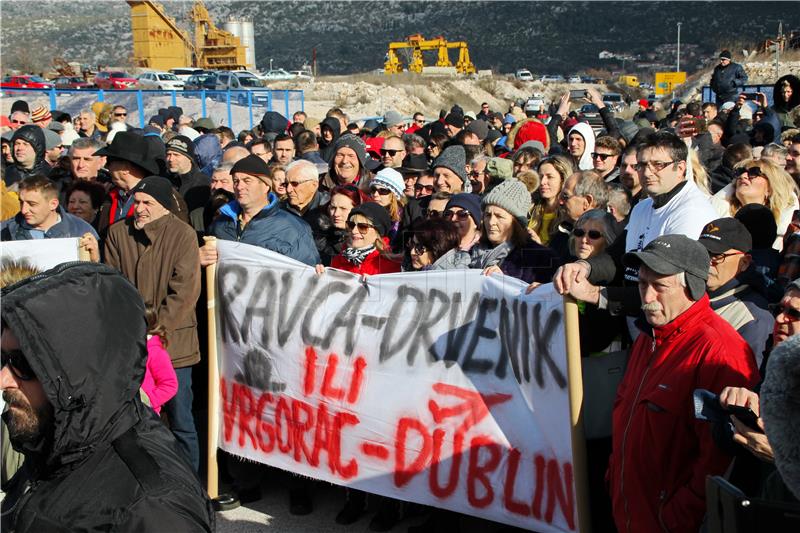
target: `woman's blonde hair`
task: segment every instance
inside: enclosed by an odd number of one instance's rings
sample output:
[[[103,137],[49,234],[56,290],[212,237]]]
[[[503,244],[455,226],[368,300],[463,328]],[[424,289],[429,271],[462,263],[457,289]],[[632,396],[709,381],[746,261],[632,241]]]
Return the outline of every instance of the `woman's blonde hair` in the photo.
[[[405,206],[406,202],[405,196],[399,200],[394,193],[390,193],[390,203],[386,208],[389,213],[392,222],[396,222],[400,221],[402,215],[402,211]]]
[[[691,160],[693,180],[696,186],[707,195],[711,197],[711,191],[709,185],[709,175],[707,170],[700,160],[697,150],[689,150],[689,156]]]
[[[759,168],[769,183],[769,193],[765,203],[772,213],[776,221],[779,222],[783,210],[796,204],[797,200],[797,187],[791,176],[782,168],[767,159],[758,159],[750,158],[742,161],[735,165],[734,170],[738,173],[744,170],[755,167]],[[743,206],[735,194],[735,185],[733,193],[729,198],[731,217]]]

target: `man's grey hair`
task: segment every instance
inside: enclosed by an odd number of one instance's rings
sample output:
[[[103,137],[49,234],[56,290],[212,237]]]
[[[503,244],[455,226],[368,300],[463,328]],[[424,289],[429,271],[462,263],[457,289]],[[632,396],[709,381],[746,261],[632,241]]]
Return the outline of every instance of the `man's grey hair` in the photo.
[[[414,134],[405,134],[401,137],[406,147],[406,150],[410,152],[412,147],[416,146],[424,149],[427,144],[425,140],[421,136]]]
[[[630,213],[631,209],[631,202],[630,204],[631,197],[630,192],[625,189],[618,183],[608,184],[608,198],[607,202],[608,206],[614,207],[618,214],[624,217]]]
[[[106,146],[106,143],[95,139],[86,137],[82,137],[74,140],[71,145],[69,149],[68,154],[70,157],[73,156],[75,150],[79,149],[83,149],[90,148],[96,151]]]
[[[213,173],[222,172],[230,173],[235,164],[236,163],[230,162],[221,162],[213,169]]]
[[[775,159],[785,160],[788,150],[785,146],[775,143],[765,145],[761,153],[761,158],[765,158],[769,157]]]
[[[286,175],[288,176],[289,172],[294,169],[298,169],[300,175],[306,179],[310,179],[319,180],[319,174],[315,164],[307,160],[300,159],[289,163],[286,168]]]
[[[484,161],[488,162],[491,158],[484,154],[480,155],[479,155],[471,160],[470,164],[473,168],[477,163]]]
[[[585,170],[574,173],[578,176],[576,182],[573,193],[577,196],[587,196],[591,195],[595,202],[597,208],[605,208],[608,202],[608,189],[607,185],[600,174],[593,170]]]
[[[82,109],[79,114],[79,116],[81,115],[88,114],[92,119],[96,119],[96,115],[93,110],[86,108],[88,109]]]

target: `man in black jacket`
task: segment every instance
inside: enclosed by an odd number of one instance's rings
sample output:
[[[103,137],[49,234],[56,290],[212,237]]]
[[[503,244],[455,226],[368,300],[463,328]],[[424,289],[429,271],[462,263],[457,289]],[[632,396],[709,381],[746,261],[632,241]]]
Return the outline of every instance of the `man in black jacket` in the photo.
[[[723,103],[730,101],[734,101],[739,93],[747,83],[748,77],[741,65],[733,62],[731,54],[728,50],[723,50],[719,56],[720,63],[714,69],[710,82],[710,86],[716,95],[716,104],[719,109]]]
[[[166,143],[166,162],[168,173],[167,177],[185,201],[188,209],[190,222],[197,232],[204,232],[202,216],[205,207],[210,197],[210,177],[202,172],[197,165],[195,156],[194,143],[186,136],[178,135]]]
[[[174,438],[153,412],[140,401],[139,389],[144,376],[147,356],[144,305],[135,287],[109,266],[87,263],[67,263],[2,290],[2,366],[0,382],[8,409],[3,415],[13,447],[25,455],[25,464],[10,481],[6,497],[2,503],[2,529],[20,532],[61,531],[214,531],[214,517],[209,501],[189,466],[180,456]]]
[[[4,180],[8,187],[28,177],[38,174],[48,176],[52,169],[45,160],[45,138],[42,128],[36,125],[29,124],[21,127],[15,131],[11,139],[11,146],[14,164],[7,167]]]

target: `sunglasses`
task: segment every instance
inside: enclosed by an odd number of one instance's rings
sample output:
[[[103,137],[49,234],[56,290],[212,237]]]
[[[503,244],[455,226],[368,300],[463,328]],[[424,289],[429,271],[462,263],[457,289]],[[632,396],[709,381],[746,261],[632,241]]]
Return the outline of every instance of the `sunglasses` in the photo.
[[[605,154],[594,152],[592,152],[591,155],[592,159],[596,159],[598,158],[603,161],[606,161],[609,157],[613,157],[613,154]]]
[[[385,196],[391,194],[391,190],[385,188],[379,187],[370,187],[370,192],[374,194],[376,191],[380,196]]]
[[[24,121],[23,121],[15,119],[10,121],[14,124],[25,124],[28,122]]]
[[[766,180],[766,176],[763,173],[759,167],[751,167],[745,170],[743,168],[740,172],[740,176],[746,174],[749,180],[755,179],[759,177],[764,177]]]
[[[425,122],[425,120],[423,119],[418,119],[414,121],[418,124],[424,124]]]
[[[427,213],[427,217],[430,218],[439,218],[443,216],[443,212],[442,211],[434,210],[428,210]]]
[[[778,317],[777,316],[782,313],[792,321],[796,321],[800,320],[800,310],[790,307],[783,306],[781,303],[775,303],[768,306],[774,316]]]
[[[114,113],[114,116],[118,117],[122,117],[127,116],[127,113]]]
[[[448,209],[443,212],[443,216],[447,219],[451,219],[455,216],[460,220],[466,220],[470,216],[468,211],[465,210],[455,211]]]
[[[285,181],[281,184],[288,188],[290,186],[295,189],[297,188],[302,184],[312,180],[304,180],[302,181]]]
[[[419,256],[424,254],[427,250],[426,246],[423,245],[419,243],[413,244],[409,243],[408,248],[409,246],[409,251],[415,255]]]
[[[601,232],[596,230],[585,230],[581,228],[576,228],[572,230],[572,235],[578,238],[581,238],[588,235],[589,239],[594,240],[598,240],[603,237]]]
[[[36,378],[35,374],[29,365],[23,354],[20,350],[12,350],[8,351],[4,350],[1,353],[2,363],[2,367],[8,366],[13,375],[18,379],[24,381],[29,381]]]
[[[346,223],[347,228],[352,231],[353,229],[357,228],[360,233],[366,233],[370,229],[375,227],[374,225],[366,223],[356,223],[352,221],[348,220]]]
[[[380,153],[382,156],[387,154],[393,157],[399,152],[404,151],[402,150],[384,149],[380,149]]]
[[[415,184],[414,187],[415,191],[424,191],[429,193],[433,193],[435,189],[433,185]]]

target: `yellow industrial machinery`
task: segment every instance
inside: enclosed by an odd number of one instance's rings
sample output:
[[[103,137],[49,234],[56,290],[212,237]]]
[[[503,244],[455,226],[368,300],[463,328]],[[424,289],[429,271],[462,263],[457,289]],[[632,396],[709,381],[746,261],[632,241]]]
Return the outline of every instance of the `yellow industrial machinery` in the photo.
[[[397,51],[403,49],[411,49],[412,55],[407,69],[412,72],[422,73],[424,66],[423,51],[435,50],[439,53],[435,67],[452,67],[453,65],[449,58],[448,49],[453,48],[459,48],[459,57],[455,67],[457,72],[463,74],[476,73],[475,65],[471,62],[467,43],[462,41],[454,42],[449,42],[442,36],[431,39],[425,39],[420,33],[409,36],[405,41],[390,42],[384,69],[386,74],[401,73],[404,69]]]
[[[134,60],[137,66],[159,70],[190,66],[206,69],[236,70],[255,67],[246,63],[246,49],[237,36],[216,27],[202,1],[195,2],[190,14],[191,21],[194,25],[194,39],[185,31],[179,27],[174,18],[167,16],[162,5],[151,0],[126,0],[131,8],[131,17],[134,51]]]

